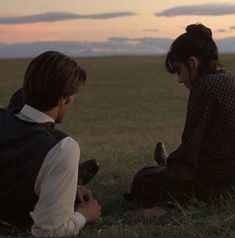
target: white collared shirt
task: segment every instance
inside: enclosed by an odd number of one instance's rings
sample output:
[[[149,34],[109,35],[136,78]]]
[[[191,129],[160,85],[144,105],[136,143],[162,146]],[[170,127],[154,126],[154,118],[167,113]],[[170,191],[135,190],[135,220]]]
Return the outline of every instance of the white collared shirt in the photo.
[[[43,162],[36,179],[34,188],[35,192],[39,198],[34,210],[30,214],[34,222],[34,223],[31,229],[33,236],[40,237],[53,237],[72,236],[76,236],[81,228],[85,225],[86,221],[85,217],[79,212],[74,210],[74,205],[77,189],[78,167],[80,155],[80,149],[78,143],[70,137],[66,137],[57,143],[47,154]],[[55,122],[52,118],[45,114],[26,104],[21,111],[16,116],[22,120],[40,123],[51,122]]]

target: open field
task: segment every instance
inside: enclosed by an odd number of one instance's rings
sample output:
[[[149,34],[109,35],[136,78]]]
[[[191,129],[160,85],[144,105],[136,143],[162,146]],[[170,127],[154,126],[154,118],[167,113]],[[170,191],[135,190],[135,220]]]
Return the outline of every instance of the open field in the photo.
[[[165,217],[159,221],[146,220],[132,207],[123,200],[122,194],[127,192],[132,178],[135,172],[144,166],[150,166],[154,164],[153,157],[153,150],[156,142],[163,141],[169,153],[175,149],[180,142],[180,137],[184,124],[188,92],[182,85],[178,85],[176,77],[165,72],[164,65],[164,57],[109,57],[105,58],[85,58],[79,59],[80,65],[87,71],[88,79],[85,86],[81,87],[71,111],[63,123],[58,127],[72,136],[79,142],[81,149],[81,162],[93,157],[98,160],[101,168],[96,178],[88,185],[93,191],[94,195],[103,207],[102,212],[103,218],[96,224],[88,226],[81,231],[80,238],[97,237],[106,238],[149,237],[235,237],[235,196],[231,195],[231,201],[223,199],[219,200],[217,205],[207,206],[201,203],[197,203],[187,208],[182,208],[172,211]],[[21,86],[25,69],[29,60],[0,60],[0,105],[6,106],[12,93]],[[221,61],[226,65],[229,72],[235,74],[235,55],[226,55],[221,57]],[[8,234],[13,235],[21,234],[11,230]]]

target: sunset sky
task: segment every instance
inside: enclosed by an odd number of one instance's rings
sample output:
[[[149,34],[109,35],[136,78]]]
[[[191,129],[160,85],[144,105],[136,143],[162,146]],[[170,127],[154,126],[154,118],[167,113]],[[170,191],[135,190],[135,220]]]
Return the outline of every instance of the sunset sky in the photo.
[[[50,48],[55,41],[55,47],[58,42],[63,42],[67,44],[73,43],[73,48],[76,48],[78,54],[90,51],[99,52],[113,51],[121,52],[122,48],[129,45],[135,50],[137,46],[144,52],[147,46],[150,52],[152,48],[157,53],[163,53],[165,45],[157,45],[153,48],[154,40],[161,38],[173,39],[184,31],[186,25],[193,23],[200,22],[210,27],[216,40],[235,40],[235,0],[204,0],[200,1],[190,0],[81,0],[0,0],[0,44],[4,46],[5,51],[3,52],[0,45],[0,54],[6,54],[6,44],[17,47],[20,43],[31,48],[38,47],[38,41],[42,45],[43,42],[50,43]],[[153,40],[151,47],[148,40]],[[74,46],[75,42],[79,45]],[[148,43],[146,46],[146,39]]]

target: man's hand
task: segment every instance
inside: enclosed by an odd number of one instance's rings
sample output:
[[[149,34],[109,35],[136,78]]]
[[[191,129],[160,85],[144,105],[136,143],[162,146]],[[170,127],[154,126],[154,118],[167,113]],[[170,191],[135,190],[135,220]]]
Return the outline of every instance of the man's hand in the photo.
[[[96,200],[92,200],[79,204],[79,205],[77,210],[85,217],[87,222],[93,222],[97,220],[100,217],[101,213],[101,207]]]
[[[78,185],[77,188],[76,200],[78,203],[82,203],[93,200],[93,198],[91,190],[90,190],[83,186]]]

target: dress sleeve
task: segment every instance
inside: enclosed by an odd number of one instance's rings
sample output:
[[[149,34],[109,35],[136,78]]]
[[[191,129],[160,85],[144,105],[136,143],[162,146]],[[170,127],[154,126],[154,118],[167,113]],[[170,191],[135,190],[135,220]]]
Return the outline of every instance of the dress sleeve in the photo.
[[[179,147],[173,152],[169,155],[168,160],[168,164],[170,165],[175,162],[180,162],[181,161],[193,167],[193,168],[197,166],[200,154],[204,141],[207,131],[210,125],[211,121],[215,115],[216,109],[216,100],[208,86],[207,86],[205,81],[199,80],[192,88],[189,97],[187,108],[186,120],[184,129],[182,137],[182,141]]]
[[[86,224],[86,220],[82,214],[74,210],[74,205],[77,187],[78,168],[80,153],[79,145],[71,137],[67,137],[54,146],[48,153],[43,163],[36,180],[35,185],[35,191],[39,198],[34,210],[30,214],[34,222],[32,229],[32,234],[37,237],[52,237],[76,236],[81,228]]]

